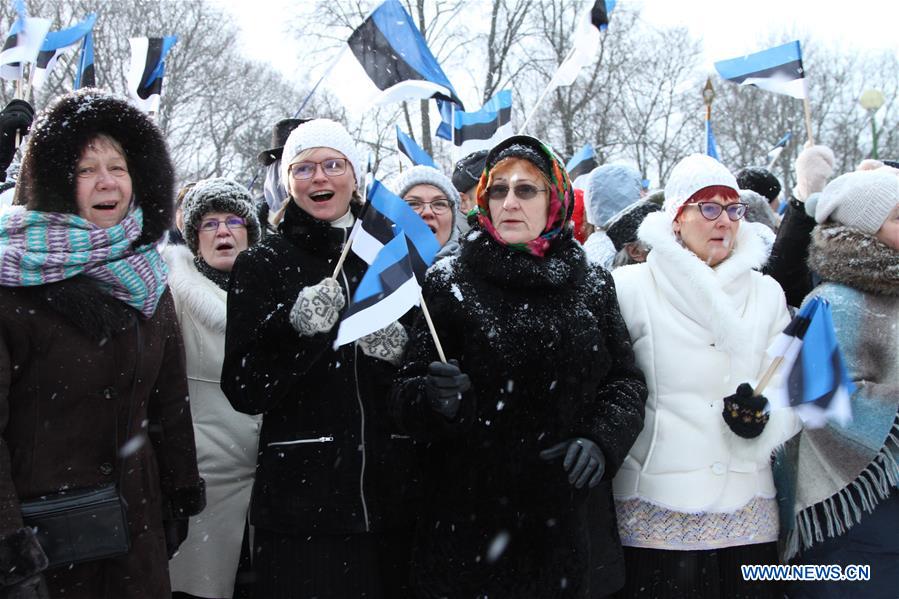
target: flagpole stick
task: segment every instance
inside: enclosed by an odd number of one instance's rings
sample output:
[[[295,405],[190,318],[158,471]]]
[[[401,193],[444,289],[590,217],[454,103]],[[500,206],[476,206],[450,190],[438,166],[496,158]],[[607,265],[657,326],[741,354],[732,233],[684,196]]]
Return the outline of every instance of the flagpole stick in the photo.
[[[335,279],[340,272],[351,247],[355,236],[355,227],[353,227],[343,249],[331,278]],[[360,213],[359,220],[363,218],[368,207],[367,198],[367,170],[363,180],[363,193],[362,197],[363,209]],[[289,197],[287,201],[293,201]]]
[[[756,387],[753,393],[754,396],[760,396],[768,385],[775,374],[780,367],[784,360],[784,356],[777,356],[768,367]]]
[[[428,309],[423,294],[420,293],[420,303],[422,310],[424,316],[435,344],[440,359],[443,363],[447,363],[447,361],[441,344]]]
[[[527,126],[535,114],[547,94],[558,86],[551,85],[553,82],[560,66],[566,62],[573,54],[576,48],[574,44],[563,61],[557,67],[546,87],[522,125],[519,129],[518,134],[520,135],[524,134]]]
[[[810,104],[806,93],[806,97],[803,100],[804,107],[805,121],[807,132],[808,140],[810,145],[814,145],[814,140],[812,130],[812,124],[811,117]]]

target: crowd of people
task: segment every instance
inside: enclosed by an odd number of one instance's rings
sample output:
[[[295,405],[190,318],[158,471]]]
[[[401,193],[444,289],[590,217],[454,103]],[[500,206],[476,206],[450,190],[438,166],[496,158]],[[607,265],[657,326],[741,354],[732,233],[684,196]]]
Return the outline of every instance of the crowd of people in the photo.
[[[64,95],[35,117],[26,102],[14,101],[0,115],[0,151],[14,199],[0,216],[0,599],[139,598],[659,598],[893,597],[899,585],[899,419],[899,164],[868,160],[852,173],[836,174],[834,154],[825,146],[807,146],[795,161],[796,188],[787,198],[772,173],[752,165],[734,174],[717,160],[697,153],[680,159],[661,188],[647,194],[640,173],[619,163],[598,166],[577,191],[556,151],[540,139],[520,134],[460,160],[449,175],[426,165],[407,169],[392,188],[432,231],[440,249],[422,284],[422,306],[352,343],[335,346],[338,325],[366,271],[364,259],[344,250],[363,209],[365,156],[343,124],[327,119],[285,119],[274,126],[270,147],[258,155],[264,175],[259,197],[226,177],[187,182],[179,188],[163,135],[149,117],[114,95],[91,88]],[[806,428],[794,409],[770,403],[758,385],[772,361],[767,348],[813,296],[829,301],[838,342],[854,386],[851,421]],[[773,564],[868,565],[869,581],[752,580],[740,566]],[[770,385],[787,385],[781,372]]]

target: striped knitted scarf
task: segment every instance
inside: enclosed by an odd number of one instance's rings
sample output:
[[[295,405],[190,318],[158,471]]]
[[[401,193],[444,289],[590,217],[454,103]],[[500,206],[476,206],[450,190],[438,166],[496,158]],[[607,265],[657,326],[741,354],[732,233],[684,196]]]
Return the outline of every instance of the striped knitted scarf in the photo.
[[[105,292],[133,307],[148,318],[152,316],[167,284],[167,266],[153,244],[132,249],[131,244],[140,236],[143,224],[143,212],[137,207],[118,225],[104,229],[76,215],[28,210],[12,210],[0,217],[0,286],[34,286],[61,281],[83,274],[98,281]]]

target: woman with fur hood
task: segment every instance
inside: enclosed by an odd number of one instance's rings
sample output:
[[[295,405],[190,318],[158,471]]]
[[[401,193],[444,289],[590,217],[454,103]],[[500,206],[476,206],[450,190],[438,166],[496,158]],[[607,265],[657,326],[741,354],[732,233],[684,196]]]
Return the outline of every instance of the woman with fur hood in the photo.
[[[182,204],[184,245],[170,245],[162,252],[170,268],[170,285],[185,345],[187,373],[200,474],[206,482],[207,504],[205,510],[192,519],[188,537],[170,563],[172,587],[178,597],[230,598],[233,592],[246,528],[250,496],[254,479],[261,417],[243,414],[234,410],[220,389],[220,381],[225,345],[227,291],[230,273],[237,255],[260,240],[260,226],[252,200],[246,188],[228,179],[214,178],[200,181],[189,189]]]
[[[759,224],[742,222],[745,211],[734,177],[722,164],[706,155],[693,154],[675,165],[665,189],[664,210],[647,215],[638,231],[639,239],[653,247],[645,263],[621,267],[613,271],[620,307],[634,346],[637,364],[646,375],[649,394],[646,406],[646,423],[614,480],[615,503],[625,556],[627,584],[619,596],[639,598],[731,598],[778,596],[770,584],[743,582],[739,565],[777,563],[778,512],[770,461],[771,451],[797,432],[798,422],[790,409],[768,411],[764,396],[753,396],[753,387],[767,366],[765,349],[790,321],[783,292],[774,280],[757,272],[767,258],[765,242],[754,230]]]
[[[157,599],[170,595],[167,561],[187,533],[187,517],[203,509],[203,482],[198,476],[182,341],[167,283],[167,269],[155,246],[172,222],[173,169],[161,132],[149,118],[124,100],[92,89],[63,96],[41,114],[31,132],[17,188],[17,203],[25,206],[0,218],[0,464],[0,597],[52,597]],[[22,503],[59,497],[113,483],[124,502],[131,548],[124,554],[71,564],[59,555],[70,543],[39,545],[35,530],[23,522]]]
[[[401,427],[423,442],[424,495],[413,557],[413,590],[416,597],[462,597],[545,598],[603,596],[623,584],[621,553],[611,501],[611,479],[642,425],[645,388],[615,301],[613,280],[603,268],[589,264],[569,225],[574,202],[571,185],[563,165],[548,146],[528,136],[513,136],[491,149],[477,190],[478,226],[466,235],[459,256],[446,258],[430,268],[423,293],[449,362],[441,362],[424,318],[415,322],[405,363],[397,378],[394,410]],[[590,588],[590,566],[601,569],[603,586]],[[588,497],[595,502],[595,519],[588,515]]]
[[[820,429],[807,429],[789,443],[778,462],[778,485],[782,495],[785,556],[803,564],[868,564],[871,568],[870,582],[806,582],[793,584],[789,597],[798,599],[854,596],[870,598],[895,597],[899,584],[897,526],[899,522],[899,336],[899,179],[894,169],[882,168],[874,171],[847,173],[828,183],[813,209],[818,224],[813,233],[808,264],[825,280],[808,295],[821,297],[830,303],[837,340],[856,389],[851,397],[853,418],[845,427],[832,422]]]

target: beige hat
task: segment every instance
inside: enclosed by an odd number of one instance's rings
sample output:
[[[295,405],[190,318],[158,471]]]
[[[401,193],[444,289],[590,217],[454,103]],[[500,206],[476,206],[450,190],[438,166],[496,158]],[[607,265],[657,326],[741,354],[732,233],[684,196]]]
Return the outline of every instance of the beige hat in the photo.
[[[815,208],[815,220],[820,223],[830,220],[869,234],[875,234],[886,220],[890,212],[899,202],[899,176],[885,169],[869,171],[856,171],[841,175],[828,184],[818,198]]]

